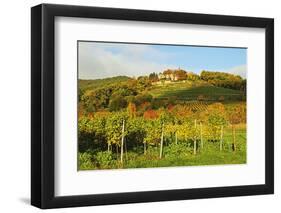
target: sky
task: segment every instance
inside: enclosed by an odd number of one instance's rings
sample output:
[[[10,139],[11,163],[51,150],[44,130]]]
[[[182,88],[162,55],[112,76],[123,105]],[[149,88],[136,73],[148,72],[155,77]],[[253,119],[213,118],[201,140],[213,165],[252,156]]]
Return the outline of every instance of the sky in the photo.
[[[131,77],[137,77],[143,75],[148,75],[153,72],[159,73],[164,71],[166,69],[175,69],[179,68],[199,74],[202,70],[226,72],[236,74],[246,78],[247,48],[210,47],[179,45],[164,45],[125,43],[91,42],[78,41],[78,65],[79,79],[99,79],[123,75]]]

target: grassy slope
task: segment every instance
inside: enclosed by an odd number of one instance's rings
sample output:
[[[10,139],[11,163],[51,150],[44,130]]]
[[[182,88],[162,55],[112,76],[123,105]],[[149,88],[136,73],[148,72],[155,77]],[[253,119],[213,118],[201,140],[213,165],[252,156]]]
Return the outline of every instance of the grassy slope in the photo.
[[[203,85],[205,86],[197,85],[192,85],[185,83],[173,83],[175,84],[158,85],[153,86],[153,87],[150,91],[150,92],[154,97],[159,98],[164,98],[175,97],[178,99],[192,100],[196,100],[199,95],[203,95],[206,97],[210,97],[217,98],[221,96],[223,96],[226,98],[237,98],[241,97],[242,93],[240,91],[236,90],[219,87],[217,87],[210,85]]]
[[[202,95],[210,100],[217,99],[221,96],[225,96],[225,100],[240,100],[242,95],[241,91],[236,90],[213,86],[203,81],[199,81],[198,83],[188,81],[186,82],[179,82],[161,85],[153,85],[149,92],[153,97],[158,98],[164,99],[174,97],[179,100],[197,100],[198,95]],[[125,82],[131,78],[124,76],[119,76],[115,77],[102,79],[90,80],[79,80],[79,88],[83,90],[92,89],[96,89],[96,88],[118,83]]]

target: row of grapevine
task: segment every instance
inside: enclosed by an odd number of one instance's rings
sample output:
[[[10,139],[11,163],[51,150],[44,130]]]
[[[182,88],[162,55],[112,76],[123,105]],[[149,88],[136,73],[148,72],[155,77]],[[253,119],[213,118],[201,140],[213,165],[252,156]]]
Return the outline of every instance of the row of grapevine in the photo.
[[[133,104],[129,104],[127,111],[111,112],[99,112],[86,116],[79,116],[79,136],[81,139],[84,133],[90,139],[101,147],[107,146],[107,151],[110,152],[114,146],[118,155],[120,150],[120,162],[123,163],[124,147],[125,143],[128,148],[136,146],[143,146],[143,153],[146,154],[147,146],[152,146],[159,147],[159,158],[161,159],[163,156],[164,141],[167,140],[171,143],[190,143],[193,147],[193,154],[196,155],[199,149],[204,149],[204,143],[210,141],[220,142],[219,149],[222,150],[224,133],[224,128],[231,125],[233,135],[232,150],[236,151],[236,146],[235,125],[242,122],[245,117],[246,109],[242,106],[236,106],[226,111],[223,104],[219,103],[208,105],[196,102],[193,107],[197,107],[205,106],[196,113],[192,112],[189,106],[177,106],[170,110],[161,109],[156,111],[148,111],[142,116],[136,116],[136,110]]]

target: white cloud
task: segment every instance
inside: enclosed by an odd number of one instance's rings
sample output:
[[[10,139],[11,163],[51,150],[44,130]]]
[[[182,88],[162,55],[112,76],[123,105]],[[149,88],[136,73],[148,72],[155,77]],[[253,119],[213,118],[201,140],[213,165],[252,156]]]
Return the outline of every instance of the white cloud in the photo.
[[[147,75],[153,72],[159,73],[168,68],[178,68],[178,65],[171,64],[171,62],[165,63],[167,61],[172,61],[169,59],[180,57],[174,53],[159,50],[150,45],[129,44],[111,43],[87,42],[81,42],[79,45],[79,79],[94,79],[110,77],[123,75],[127,76],[136,77],[142,75]],[[246,78],[247,69],[247,65],[240,65],[227,69],[223,69],[219,71],[239,75],[244,78]],[[206,67],[200,70],[207,69]],[[194,69],[195,71],[200,69]]]
[[[168,55],[153,48],[148,46],[142,45],[133,45],[135,44],[126,45],[95,43],[85,43],[83,42],[79,44],[79,79],[95,79],[116,76],[124,75],[129,76],[135,76],[146,75],[153,72],[160,72],[168,68],[175,68],[175,66],[161,63],[156,61],[164,61],[168,56]]]

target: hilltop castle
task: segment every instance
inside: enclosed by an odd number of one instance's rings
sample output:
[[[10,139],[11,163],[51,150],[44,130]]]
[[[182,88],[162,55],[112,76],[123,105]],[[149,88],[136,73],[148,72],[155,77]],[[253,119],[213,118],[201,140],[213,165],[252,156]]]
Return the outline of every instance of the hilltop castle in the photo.
[[[178,68],[179,69],[168,69],[162,72],[164,73],[158,73],[158,80],[160,81],[164,81],[168,83],[169,82],[181,81],[190,80],[195,80],[199,78],[200,77],[196,74],[192,72],[188,72],[182,69]]]

